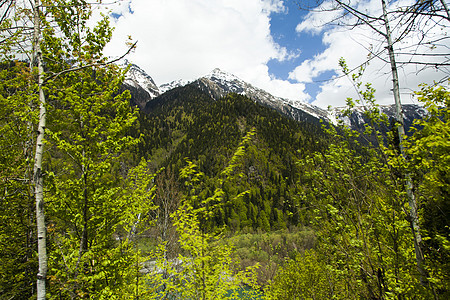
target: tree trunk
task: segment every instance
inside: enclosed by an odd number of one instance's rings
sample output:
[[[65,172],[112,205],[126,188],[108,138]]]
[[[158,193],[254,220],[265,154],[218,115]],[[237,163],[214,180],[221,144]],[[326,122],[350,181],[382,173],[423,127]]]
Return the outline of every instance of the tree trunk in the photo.
[[[46,231],[44,207],[43,188],[42,160],[44,148],[43,142],[46,124],[46,101],[43,89],[44,79],[44,74],[42,58],[42,53],[40,47],[40,29],[39,0],[35,0],[34,5],[34,11],[33,24],[34,28],[33,43],[33,56],[36,60],[38,71],[38,83],[40,110],[39,113],[39,121],[37,133],[35,157],[33,173],[33,179],[35,187],[36,214],[38,245],[38,254],[39,270],[37,276],[37,299],[42,300],[46,298],[46,284],[47,264]]]
[[[395,56],[387,12],[386,5],[386,0],[381,0],[382,3],[383,15],[386,33],[387,47],[390,61],[393,85],[393,91],[395,103],[397,128],[399,143],[399,147],[402,157],[406,160],[407,158],[405,154],[403,143],[403,138],[405,134],[403,115],[399,89],[399,84],[397,68],[395,58]],[[417,209],[417,204],[413,190],[413,184],[409,173],[405,174],[406,190],[410,208],[410,216],[409,220],[413,235],[416,260],[417,267],[421,277],[421,283],[425,285],[427,282],[426,272],[423,265],[424,258],[421,247],[422,247],[422,240],[419,225],[419,221]]]

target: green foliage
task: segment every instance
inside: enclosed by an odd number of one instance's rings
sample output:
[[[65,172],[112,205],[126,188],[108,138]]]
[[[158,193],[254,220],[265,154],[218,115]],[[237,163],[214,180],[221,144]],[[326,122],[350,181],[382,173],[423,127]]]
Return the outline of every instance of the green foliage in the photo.
[[[270,280],[272,280],[277,270],[277,266],[282,265],[286,258],[294,259],[297,255],[305,250],[314,248],[316,244],[315,232],[309,228],[301,228],[293,227],[289,229],[268,232],[250,233],[237,233],[225,238],[224,243],[234,245],[235,249],[234,260],[240,263],[240,268],[243,269],[248,266],[257,264],[260,266],[257,271],[258,281],[262,286],[267,285]]]
[[[153,209],[149,196],[151,175],[140,166],[128,172],[129,166],[124,156],[138,141],[126,134],[136,120],[138,113],[129,107],[129,92],[119,92],[124,73],[116,65],[105,65],[106,59],[101,52],[111,37],[112,29],[105,17],[91,27],[89,20],[92,13],[91,4],[81,0],[62,1],[41,1],[45,12],[40,15],[42,38],[41,49],[45,66],[45,81],[44,92],[47,99],[47,136],[44,169],[46,184],[45,198],[48,209],[47,221],[49,262],[49,297],[68,298],[86,298],[90,297],[109,299],[135,293],[135,288],[128,288],[139,274],[136,268],[130,268],[139,258],[130,236],[119,240],[124,231],[134,227],[143,220],[138,217]],[[34,77],[23,64],[10,61],[8,56],[0,76],[8,77],[7,85],[2,86],[2,101],[8,100],[7,108],[11,116],[20,117],[20,123],[15,121],[15,135],[23,137],[22,145],[27,145],[35,131],[36,119],[33,115],[36,101]],[[24,234],[29,237],[35,229],[31,222],[34,208],[30,204],[30,187],[23,184],[22,195],[11,200],[11,211],[7,211],[9,218],[22,212],[22,224],[26,218],[26,227],[13,226],[25,233],[16,233],[22,243]],[[14,280],[18,283],[10,286],[17,288],[21,299],[25,298],[21,285],[26,282],[31,295],[37,271],[33,257],[27,263],[35,269],[27,271],[26,281],[8,273],[8,280]],[[19,179],[19,172],[26,184],[30,178],[27,169],[32,157],[24,147],[17,147],[17,142],[14,149],[25,153],[15,158],[23,166],[14,178]],[[24,246],[22,259],[27,259],[27,252],[32,252],[34,247]],[[145,176],[129,183],[126,176]],[[26,8],[18,17],[28,17]],[[5,262],[10,273],[12,269],[9,261]],[[25,272],[21,265],[17,273]],[[35,243],[32,237],[26,243]]]
[[[352,294],[357,294],[364,298],[379,297],[410,297],[420,290],[415,267],[414,252],[406,210],[406,202],[401,180],[395,177],[381,155],[376,151],[372,150],[362,155],[358,155],[355,150],[349,149],[349,144],[345,141],[330,146],[326,154],[317,154],[306,161],[313,171],[305,175],[310,187],[305,196],[316,206],[311,212],[314,226],[317,230],[318,240],[318,249],[326,258],[327,265],[340,279],[347,284],[346,289]]]
[[[209,226],[221,227],[225,225],[232,231],[255,231],[259,228],[269,231],[297,225],[300,220],[300,211],[304,205],[297,196],[296,180],[304,170],[299,170],[295,163],[296,159],[314,150],[322,148],[325,143],[325,136],[318,126],[307,123],[300,123],[281,115],[277,112],[257,104],[244,96],[231,94],[222,99],[214,100],[194,85],[189,85],[168,92],[150,102],[147,107],[148,114],[141,114],[139,118],[139,129],[135,135],[142,134],[142,141],[139,145],[140,155],[152,159],[155,167],[169,166],[176,172],[182,168],[185,157],[190,157],[202,173],[203,189],[203,196],[208,197],[214,194],[213,177],[224,169],[243,135],[254,127],[255,138],[248,144],[241,165],[236,173],[223,187],[225,205],[211,218]],[[236,196],[244,191],[249,191],[245,196],[236,198]],[[304,151],[298,152],[299,147]]]
[[[417,130],[405,143],[409,161],[399,156],[392,137],[379,136],[379,123],[387,123],[375,102],[373,86],[360,82],[364,66],[352,75],[343,59],[339,63],[358,91],[358,100],[348,99],[349,109],[342,113],[349,116],[356,104],[365,105],[367,117],[372,121],[362,134],[343,128],[321,130],[314,125],[296,122],[235,93],[216,101],[193,84],[173,90],[149,102],[144,115],[129,106],[130,93],[122,89],[124,74],[117,66],[104,64],[103,50],[113,31],[105,17],[92,27],[87,25],[92,12],[90,4],[82,0],[44,1],[42,49],[46,68],[45,94],[48,100],[45,163],[49,259],[48,288],[50,299],[86,298],[105,299],[159,299],[168,296],[183,299],[261,298],[258,284],[274,279],[266,289],[267,299],[337,298],[388,299],[430,299],[433,288],[436,296],[448,298],[450,249],[448,220],[449,210],[449,164],[448,89],[425,85],[417,94],[430,114],[425,120],[416,122]],[[32,299],[36,272],[34,209],[30,182],[36,115],[35,75],[25,63],[14,60],[15,46],[26,34],[19,29],[6,35],[4,29],[14,21],[8,19],[0,24],[0,137],[0,201],[4,208],[0,213],[0,295],[8,299]],[[430,286],[422,286],[416,269],[402,172],[410,171],[420,203],[421,228],[424,233],[426,264]],[[161,182],[152,171],[162,166],[179,173],[184,186]],[[141,268],[150,264],[148,249],[140,249],[146,238],[158,260],[148,275],[142,275]],[[178,246],[164,237],[170,222],[178,232]],[[147,237],[156,230],[151,226],[160,221],[159,238],[149,242]],[[255,262],[261,263],[260,273],[256,272]],[[166,193],[165,185],[177,193]],[[153,202],[156,193],[158,208]]]
[[[409,221],[409,210],[403,175],[406,166],[405,161],[398,153],[395,145],[386,144],[390,139],[380,136],[376,129],[380,122],[384,122],[385,118],[381,117],[373,96],[374,92],[370,85],[365,85],[365,91],[360,91],[363,85],[359,80],[362,70],[351,78],[361,98],[355,102],[367,106],[367,117],[372,120],[372,124],[367,126],[364,135],[344,127],[339,128],[339,132],[332,127],[327,130],[333,140],[326,151],[316,153],[300,161],[303,169],[312,171],[304,173],[299,182],[304,188],[302,198],[308,199],[313,209],[306,211],[306,219],[310,220],[317,233],[318,243],[316,250],[321,257],[320,261],[326,264],[326,269],[332,273],[334,278],[343,283],[338,294],[332,295],[337,298],[359,297],[367,299],[399,299],[416,297],[420,299],[427,299],[432,296],[432,288],[421,286],[416,266],[413,241]],[[353,101],[349,98],[349,108],[344,114],[352,114]],[[349,76],[344,61],[340,60],[345,72]],[[373,135],[375,138],[367,138],[366,135]],[[360,144],[361,139],[366,143]]]
[[[292,260],[287,260],[281,267],[274,279],[265,290],[265,299],[278,299],[282,300],[299,299],[336,299],[343,298],[348,299],[353,297],[349,294],[344,293],[343,281],[340,281],[312,249],[301,254],[298,254],[296,258]]]
[[[126,289],[120,288],[137,276],[137,271],[128,268],[136,258],[131,245],[127,241],[116,243],[113,238],[120,229],[131,230],[139,214],[145,214],[152,209],[148,188],[151,175],[144,172],[145,162],[129,172],[128,177],[131,183],[126,182],[127,171],[124,167],[121,153],[136,144],[136,140],[124,135],[136,119],[136,114],[129,106],[127,93],[116,94],[123,77],[114,66],[104,68],[88,69],[61,76],[57,81],[63,81],[66,88],[55,95],[49,94],[50,101],[53,105],[48,132],[48,142],[52,152],[48,167],[50,171],[48,177],[49,189],[47,193],[49,217],[49,222],[53,225],[51,239],[54,244],[49,263],[50,271],[51,285],[58,288],[60,294],[82,297],[103,297],[126,293]],[[108,289],[110,294],[105,294]]]
[[[24,62],[14,61],[3,61],[3,56],[0,68],[0,200],[2,207],[0,214],[0,272],[0,296],[10,299],[26,299],[32,296],[34,278],[37,262],[34,253],[36,249],[35,245],[34,212],[34,203],[32,189],[30,180],[32,169],[31,159],[33,146],[32,139],[32,129],[36,117],[32,109],[37,97],[31,93],[33,86],[31,82],[32,78],[28,67]],[[0,45],[2,49],[6,45]]]
[[[220,244],[221,236],[202,232],[201,230],[193,208],[185,202],[177,211],[174,217],[176,227],[180,236],[180,244],[185,254],[178,256],[177,261],[180,262],[177,266],[174,262],[166,261],[160,262],[158,266],[168,273],[164,274],[170,279],[165,281],[162,277],[157,277],[155,284],[160,284],[159,296],[168,295],[175,295],[180,299],[222,299],[226,296],[235,300],[243,283],[256,289],[254,268],[248,268],[244,271],[235,272],[232,257],[232,248],[227,245]],[[250,290],[248,293],[252,294],[257,292]]]
[[[448,224],[448,220],[450,216],[450,177],[449,173],[450,157],[450,133],[449,116],[450,92],[442,86],[431,86],[423,85],[416,94],[428,112],[426,119],[415,121],[416,129],[413,135],[406,140],[407,153],[411,159],[409,163],[409,169],[414,175],[417,193],[420,202],[421,224],[424,234],[425,252],[430,280],[445,299],[449,294],[450,276],[449,272],[450,268],[450,250],[449,246],[450,236],[450,230]]]
[[[221,187],[228,180],[234,176],[235,170],[244,154],[246,145],[255,133],[251,130],[244,138],[231,159],[229,164],[220,174],[216,182],[217,186],[211,196],[202,198],[203,182],[203,174],[197,170],[197,166],[189,161],[187,166],[180,171],[181,177],[185,179],[189,192],[177,210],[172,216],[174,223],[179,235],[179,242],[183,251],[174,262],[164,258],[165,248],[160,249],[160,258],[157,265],[162,272],[157,274],[151,273],[149,277],[150,285],[156,289],[156,298],[175,297],[181,299],[221,299],[225,298],[236,299],[253,299],[258,293],[256,284],[255,267],[250,267],[242,271],[234,271],[234,266],[232,258],[232,247],[221,243],[222,235],[203,225],[213,216],[215,211],[220,209],[223,205],[222,201],[224,193]],[[241,290],[244,284],[252,288],[248,290]]]

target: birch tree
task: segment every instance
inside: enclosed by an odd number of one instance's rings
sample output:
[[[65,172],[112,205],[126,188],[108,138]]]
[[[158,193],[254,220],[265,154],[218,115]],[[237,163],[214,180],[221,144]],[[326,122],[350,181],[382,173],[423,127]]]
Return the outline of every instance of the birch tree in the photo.
[[[44,72],[41,45],[41,24],[40,5],[39,0],[35,0],[33,10],[33,24],[32,63],[36,63],[38,74],[39,113],[39,120],[37,129],[36,146],[33,173],[33,179],[35,188],[37,236],[38,242],[38,257],[39,267],[37,277],[37,300],[46,299],[46,291],[47,261],[47,244],[45,218],[44,203],[44,187],[42,167],[42,162],[44,147],[44,139],[46,124],[46,98],[44,92]]]
[[[90,76],[96,72],[95,68],[109,64],[102,54],[102,50],[110,38],[112,31],[106,18],[101,19],[98,25],[94,29],[87,27],[87,22],[92,15],[92,4],[83,0],[53,1],[41,0],[25,1],[5,1],[0,1],[0,41],[2,60],[10,64],[5,72],[10,72],[14,63],[18,66],[17,60],[29,60],[29,68],[22,68],[23,74],[29,74],[28,87],[29,96],[21,98],[22,104],[26,103],[28,112],[32,117],[37,103],[36,118],[20,119],[26,123],[27,139],[24,143],[29,150],[34,145],[34,156],[30,152],[22,158],[27,166],[30,162],[33,166],[29,176],[23,182],[32,184],[35,204],[38,261],[39,265],[35,289],[38,299],[45,299],[46,295],[48,261],[47,254],[47,226],[48,222],[45,218],[44,206],[45,188],[44,183],[46,163],[45,137],[48,127],[49,105],[53,110],[55,102],[59,101],[58,97],[65,94],[57,94],[65,89],[70,91],[72,84],[66,75],[78,71],[85,71],[89,68],[90,79],[96,81],[96,76]],[[117,85],[118,72],[114,71],[110,74],[116,74],[115,83]],[[15,106],[14,114],[19,114]],[[20,91],[20,87],[16,88],[15,92]],[[110,94],[115,89],[107,90]],[[6,84],[11,81],[5,81],[2,85]],[[48,102],[49,95],[52,103]],[[6,130],[10,127],[2,127]]]
[[[405,49],[396,49],[396,45],[413,34],[419,35],[418,43],[408,46],[417,49],[424,49],[419,46],[434,47],[438,44],[442,44],[449,38],[445,35],[429,39],[427,35],[430,29],[430,23],[447,31],[449,25],[448,8],[445,1],[418,1],[406,6],[393,5],[389,6],[386,0],[380,0],[381,8],[381,15],[375,15],[365,10],[361,9],[360,2],[334,0],[326,3],[331,4],[326,10],[337,10],[336,18],[332,20],[330,24],[353,28],[357,26],[364,26],[381,37],[382,48],[377,53],[368,48],[370,59],[380,59],[389,64],[392,81],[392,89],[396,112],[396,125],[400,155],[404,162],[408,160],[404,147],[405,130],[403,117],[398,70],[399,66],[410,64],[421,65],[422,69],[431,67],[443,70],[446,75],[441,80],[445,82],[448,75],[449,57],[448,53],[426,53],[419,50],[413,51],[401,51]],[[427,274],[424,267],[424,260],[421,231],[419,225],[418,205],[414,193],[414,187],[410,175],[407,171],[404,175],[406,193],[409,205],[409,220],[414,241],[415,254],[417,267],[423,284],[427,284]],[[398,57],[399,52],[404,56],[409,55],[410,59],[399,62]],[[395,23],[395,33],[392,27],[392,23]],[[318,10],[327,6],[319,6]],[[384,54],[385,50],[387,54],[387,60]],[[429,61],[430,57],[436,61]]]

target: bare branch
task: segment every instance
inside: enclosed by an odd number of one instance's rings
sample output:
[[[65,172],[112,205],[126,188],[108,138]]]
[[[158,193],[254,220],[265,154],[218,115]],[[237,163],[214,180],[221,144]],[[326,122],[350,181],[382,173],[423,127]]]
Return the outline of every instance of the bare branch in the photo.
[[[0,18],[0,25],[8,18],[10,11],[11,10],[14,3],[14,1],[12,0],[1,0],[0,3],[0,9],[4,9],[2,16]]]
[[[373,30],[379,34],[384,37],[386,37],[386,34],[378,29],[378,27],[371,23],[374,21],[383,21],[381,17],[373,17],[363,13],[346,4],[339,0],[335,0],[340,6],[351,14],[364,24],[368,26]]]
[[[98,63],[90,64],[82,66],[70,68],[54,74],[46,78],[45,81],[47,81],[55,78],[61,75],[71,72],[82,70],[88,68],[100,66],[104,66],[115,63],[115,62],[119,61],[129,54],[135,47],[137,43],[137,40],[127,51],[127,52],[118,58],[112,60],[104,63]]]

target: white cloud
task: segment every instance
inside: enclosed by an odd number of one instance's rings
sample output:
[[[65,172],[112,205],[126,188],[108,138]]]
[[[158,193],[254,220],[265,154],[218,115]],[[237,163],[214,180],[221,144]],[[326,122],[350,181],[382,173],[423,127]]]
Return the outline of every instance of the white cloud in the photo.
[[[377,90],[376,95],[377,101],[381,104],[393,104],[391,73],[386,51],[382,51],[385,46],[384,40],[371,29],[363,27],[356,27],[351,30],[345,27],[338,27],[328,26],[317,28],[318,22],[328,22],[337,16],[329,12],[317,12],[308,14],[304,20],[295,29],[301,33],[317,34],[321,32],[323,44],[327,47],[324,51],[313,57],[304,61],[289,74],[289,79],[307,83],[319,81],[319,76],[328,71],[333,71],[338,75],[342,75],[338,66],[339,57],[345,58],[347,63],[350,68],[356,67],[365,62],[370,51],[374,53],[384,52],[379,55],[381,59],[375,58],[371,60],[365,71],[362,81],[372,83],[373,87]],[[336,76],[336,80],[320,83],[320,90],[313,104],[323,107],[330,105],[337,106],[345,105],[345,99],[350,96],[356,99],[357,95],[348,78]],[[419,72],[420,68],[416,65],[408,64],[400,68],[399,72],[402,100],[405,104],[414,100],[411,96],[411,91],[417,90],[420,83],[430,83],[443,77],[443,73],[429,69]],[[397,53],[417,50],[421,52],[428,51],[425,47],[417,48],[411,48],[422,36],[411,36],[395,46]],[[380,15],[380,4],[378,0],[372,0],[360,3],[359,9],[373,15]],[[430,25],[422,27],[427,33],[425,39],[443,34],[439,26],[434,27]],[[444,40],[442,45],[436,47],[435,53],[446,53],[450,44],[448,40]],[[399,62],[408,60],[409,56],[399,54],[396,58]],[[390,28],[397,28],[397,24],[393,23]],[[399,5],[398,1],[391,5]],[[402,4],[409,3],[405,0]],[[324,19],[320,21],[323,15]]]
[[[303,21],[298,24],[296,28],[296,32],[302,33],[302,32],[311,34],[316,35],[321,33],[328,27],[325,27],[331,23],[333,23],[342,15],[342,11],[336,9],[336,6],[332,0],[327,0],[323,2],[322,1],[321,5],[311,10],[306,16]]]
[[[283,1],[281,0],[261,0],[263,6],[263,10],[264,12],[273,13],[287,13],[288,11],[286,6],[285,8]]]
[[[339,58],[344,56],[350,68],[356,67],[365,61],[370,50],[377,52],[383,50],[382,38],[368,28],[356,27],[351,30],[347,27],[319,26],[336,19],[337,11],[321,12],[310,12],[296,28],[302,39],[308,44],[308,34],[320,35],[325,49],[313,57],[303,57],[303,61],[289,73],[289,81],[277,79],[270,75],[267,64],[272,59],[280,61],[298,61],[304,54],[294,49],[287,49],[277,44],[271,36],[270,21],[272,13],[288,14],[287,8],[282,0],[126,0],[114,6],[109,7],[117,18],[112,25],[116,28],[112,42],[107,49],[106,55],[119,56],[127,50],[125,44],[128,34],[138,41],[137,50],[127,58],[145,69],[159,84],[179,79],[192,80],[204,75],[218,67],[276,95],[295,100],[316,100],[312,103],[324,107],[331,105],[344,105],[346,97],[357,97],[348,79],[342,78],[331,81],[321,81],[331,73],[341,74],[338,65]],[[363,81],[372,83],[377,90],[376,96],[380,103],[392,103],[390,68],[388,64],[378,59],[372,59],[366,70]],[[441,77],[443,73],[430,70],[419,72],[419,66],[409,65],[400,70],[400,75],[404,102],[412,101],[408,93],[412,90],[416,90],[419,83],[430,82]],[[359,9],[372,14],[380,14],[380,0],[359,1]],[[305,92],[305,83],[320,85],[319,94],[313,99]],[[411,52],[407,47],[422,37],[416,36],[396,46]],[[443,46],[437,45],[435,52],[448,52],[449,43],[446,39]],[[427,37],[442,33],[437,25],[434,30],[430,25]],[[390,4],[407,3],[413,0],[401,0]],[[330,8],[331,0],[323,3],[325,8]],[[397,56],[402,61],[405,57]],[[384,53],[381,58],[387,59]]]
[[[113,40],[106,50],[107,55],[118,56],[126,51],[125,41],[130,34],[138,43],[135,51],[127,58],[142,67],[159,84],[178,79],[192,80],[208,73],[218,67],[278,96],[305,99],[304,84],[291,84],[287,81],[277,80],[270,77],[266,63],[272,59],[283,61],[299,56],[297,52],[289,51],[274,42],[270,33],[270,13],[287,13],[282,0],[151,0],[129,0],[110,8],[118,18],[113,20],[115,29]]]
[[[245,69],[241,72],[241,79],[245,79],[244,78],[256,86],[262,88],[276,96],[282,97],[293,100],[301,100],[306,102],[311,100],[309,95],[303,92],[305,89],[305,85],[302,83],[290,83],[289,81],[281,80],[269,75],[268,68],[266,64],[261,64],[256,68],[252,67]]]

